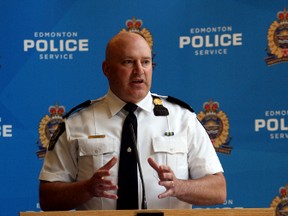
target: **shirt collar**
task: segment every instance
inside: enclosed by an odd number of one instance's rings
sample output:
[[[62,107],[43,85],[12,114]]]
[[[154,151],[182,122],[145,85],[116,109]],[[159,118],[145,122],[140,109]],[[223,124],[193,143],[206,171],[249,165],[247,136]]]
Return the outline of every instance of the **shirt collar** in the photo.
[[[119,98],[112,92],[110,88],[109,89],[105,97],[108,107],[112,116],[116,115],[125,105],[126,103]],[[149,91],[145,98],[136,104],[139,108],[148,112],[152,112],[153,110],[152,96],[150,91]]]
[[[143,110],[147,111],[148,112],[152,112],[153,110],[153,105],[151,92],[149,91],[145,98],[139,102],[137,103],[138,107],[139,107]]]

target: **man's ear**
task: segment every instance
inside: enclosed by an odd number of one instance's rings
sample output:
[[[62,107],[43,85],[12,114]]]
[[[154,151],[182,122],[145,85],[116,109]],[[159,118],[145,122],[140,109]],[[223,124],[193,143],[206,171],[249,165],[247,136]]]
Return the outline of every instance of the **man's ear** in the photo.
[[[107,61],[103,61],[102,64],[102,70],[105,76],[108,77],[110,69],[109,65]]]

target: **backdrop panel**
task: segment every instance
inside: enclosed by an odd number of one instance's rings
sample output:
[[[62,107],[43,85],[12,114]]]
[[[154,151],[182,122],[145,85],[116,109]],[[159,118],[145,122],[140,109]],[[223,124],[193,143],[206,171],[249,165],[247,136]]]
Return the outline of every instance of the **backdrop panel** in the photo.
[[[120,1],[108,0],[104,1],[84,0],[50,0],[8,1],[0,0],[1,35],[0,46],[0,150],[2,154],[0,161],[2,169],[0,181],[1,192],[0,199],[1,207],[0,216],[15,215],[20,211],[40,211],[38,196],[38,177],[43,161],[43,144],[45,138],[41,140],[38,129],[47,132],[43,125],[54,128],[49,108],[56,105],[61,106],[67,111],[84,100],[98,98],[107,92],[107,82],[101,70],[105,47],[109,39],[123,28],[126,28],[125,22],[133,18],[142,20],[144,26],[152,35],[154,42],[153,50],[156,66],[154,71],[152,92],[177,97],[189,103],[204,123],[211,120],[206,109],[214,105],[213,118],[224,125],[214,128],[207,127],[224,168],[228,189],[227,201],[222,205],[210,207],[226,208],[245,207],[269,207],[271,203],[275,207],[285,207],[284,199],[286,195],[288,152],[288,102],[287,89],[288,77],[287,73],[288,49],[286,1],[213,0],[130,0]]]

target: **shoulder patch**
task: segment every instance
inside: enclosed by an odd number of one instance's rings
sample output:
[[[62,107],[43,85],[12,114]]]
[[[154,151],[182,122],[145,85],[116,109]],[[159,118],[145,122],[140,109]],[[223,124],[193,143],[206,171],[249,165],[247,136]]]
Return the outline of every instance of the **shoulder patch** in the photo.
[[[57,128],[53,134],[49,141],[48,149],[49,151],[53,150],[58,139],[62,134],[65,130],[65,124],[66,123],[62,122],[60,123],[59,123]]]
[[[66,129],[65,124],[64,122],[60,122],[57,128],[51,137],[49,141],[48,149],[49,151],[53,150],[59,138],[63,133]],[[80,104],[73,108],[63,116],[63,119],[67,119],[70,115],[83,109],[86,107],[87,107],[93,103],[91,100],[88,100]]]
[[[188,104],[185,102],[173,97],[169,96],[165,99],[169,102],[174,103],[179,105],[184,108],[188,109],[189,111],[194,112],[193,108]]]

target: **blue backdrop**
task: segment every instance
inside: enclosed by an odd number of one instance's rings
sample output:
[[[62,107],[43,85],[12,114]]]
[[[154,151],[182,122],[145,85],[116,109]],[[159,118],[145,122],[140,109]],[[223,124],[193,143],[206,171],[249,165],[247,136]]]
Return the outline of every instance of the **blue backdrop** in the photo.
[[[109,0],[104,1],[86,0],[30,0],[26,1],[14,0],[0,0],[0,144],[1,159],[0,190],[1,216],[14,215],[21,211],[40,211],[38,201],[38,177],[43,161],[39,152],[43,144],[38,130],[42,121],[42,136],[53,117],[48,110],[50,106],[64,106],[66,111],[87,99],[96,99],[107,92],[107,82],[101,70],[105,47],[109,39],[123,28],[126,28],[125,22],[133,18],[142,20],[143,25],[152,35],[154,43],[153,49],[156,65],[154,72],[152,92],[176,97],[188,102],[203,121],[212,121],[214,128],[207,127],[224,168],[228,189],[227,201],[222,205],[213,207],[227,208],[244,207],[269,207],[273,199],[279,195],[279,188],[287,184],[288,144],[288,98],[287,94],[288,70],[288,58],[287,13],[285,8],[288,4],[286,0],[273,1],[267,0],[256,1],[242,0],[127,0],[123,1]],[[210,112],[202,107],[215,104],[217,109]]]

